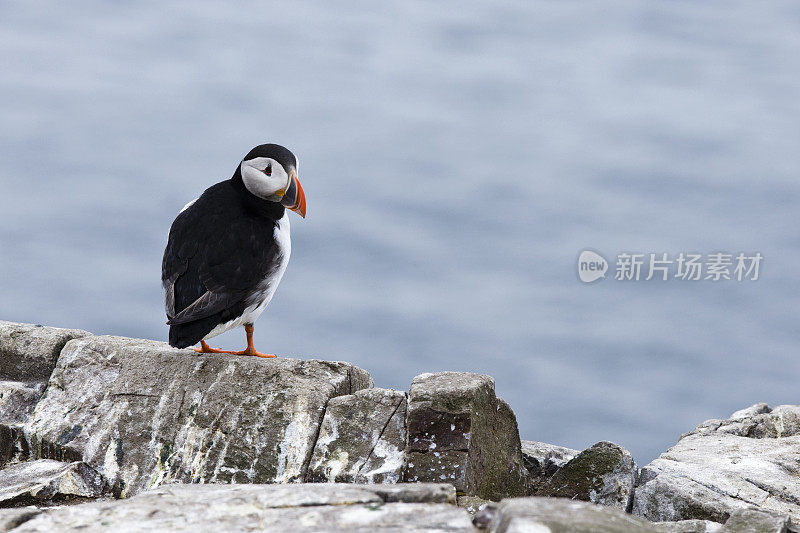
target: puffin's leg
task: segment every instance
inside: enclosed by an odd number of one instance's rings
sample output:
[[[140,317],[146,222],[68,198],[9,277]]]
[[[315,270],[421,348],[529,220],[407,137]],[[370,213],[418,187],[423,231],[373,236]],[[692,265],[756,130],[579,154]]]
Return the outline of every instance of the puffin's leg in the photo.
[[[201,340],[201,348],[194,348],[195,351],[199,353],[222,353],[231,354],[235,352],[228,351],[212,348],[203,340]]]
[[[263,354],[257,351],[254,346],[253,339],[254,326],[251,324],[246,324],[244,325],[247,337],[247,342],[248,346],[245,350],[237,352],[230,352],[236,355],[245,355],[261,357],[268,358],[274,358],[277,356],[273,354]]]

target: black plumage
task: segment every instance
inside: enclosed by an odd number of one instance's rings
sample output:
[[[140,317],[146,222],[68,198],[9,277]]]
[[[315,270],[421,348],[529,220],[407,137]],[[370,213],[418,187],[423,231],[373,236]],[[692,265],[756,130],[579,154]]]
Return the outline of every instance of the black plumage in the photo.
[[[275,238],[276,223],[284,216],[285,208],[279,203],[258,198],[249,192],[243,183],[240,168],[232,178],[208,188],[195,202],[178,215],[171,227],[162,263],[162,282],[164,286],[169,330],[169,345],[182,348],[198,343],[218,325],[226,323],[241,316],[257,295],[266,289],[271,273],[277,269],[283,259],[281,249]],[[269,157],[286,159],[286,166],[294,167],[297,163],[290,151],[283,149],[286,153],[272,148]],[[253,150],[245,159],[259,156],[255,151],[276,145],[263,145]]]

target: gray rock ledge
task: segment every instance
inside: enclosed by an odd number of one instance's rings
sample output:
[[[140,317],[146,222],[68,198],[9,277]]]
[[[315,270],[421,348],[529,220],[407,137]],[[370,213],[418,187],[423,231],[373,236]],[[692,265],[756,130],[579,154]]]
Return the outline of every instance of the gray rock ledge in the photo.
[[[464,510],[454,506],[455,492],[452,486],[423,484],[386,486],[339,484],[237,485],[177,485],[163,486],[125,500],[104,501],[49,510],[29,518],[13,529],[13,533],[63,531],[106,532],[170,531],[175,532],[219,531],[311,532],[328,531],[348,531],[363,533],[374,531],[447,532],[474,532],[469,516]],[[0,512],[0,524],[4,516]]]
[[[200,355],[190,350],[176,350],[163,343],[119,337],[95,336],[69,341],[62,351],[45,393],[23,428],[33,456],[71,461],[83,460],[102,474],[117,496],[129,496],[167,482],[223,483],[238,482],[286,482],[304,479],[327,403],[333,397],[350,394],[372,385],[368,373],[348,363],[278,358],[267,363],[259,358],[222,355]]]

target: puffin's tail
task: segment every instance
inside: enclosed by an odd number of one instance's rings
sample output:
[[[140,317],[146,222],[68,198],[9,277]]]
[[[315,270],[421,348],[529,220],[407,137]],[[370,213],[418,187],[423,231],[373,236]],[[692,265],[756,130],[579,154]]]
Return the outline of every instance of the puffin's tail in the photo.
[[[197,344],[216,327],[221,324],[224,324],[239,317],[244,313],[246,306],[246,302],[242,301],[216,314],[186,323],[171,325],[169,332],[169,344],[174,347],[179,348],[185,348]]]
[[[213,316],[190,322],[181,324],[171,325],[169,331],[169,343],[172,347],[179,348],[185,348],[199,343],[219,322],[219,314]]]

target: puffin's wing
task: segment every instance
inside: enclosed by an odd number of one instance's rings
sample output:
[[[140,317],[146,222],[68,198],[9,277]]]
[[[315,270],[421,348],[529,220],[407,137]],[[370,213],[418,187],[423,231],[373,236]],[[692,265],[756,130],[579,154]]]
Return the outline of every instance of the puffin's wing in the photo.
[[[190,260],[196,255],[198,244],[197,236],[192,229],[198,222],[197,217],[190,212],[191,203],[178,214],[170,229],[169,235],[162,262],[162,283],[165,293],[165,309],[168,319],[174,318],[177,312],[181,311],[186,305],[180,306],[176,301],[176,283],[181,276],[187,272]]]
[[[245,293],[238,291],[226,291],[222,292],[206,291],[205,293],[173,317],[168,320],[167,324],[171,325],[182,324],[210,316],[236,304],[244,298]]]
[[[166,282],[162,281],[162,285],[164,289],[165,295],[165,308],[166,314],[168,319],[172,319],[175,315],[174,283],[175,279],[172,279]]]
[[[225,196],[205,194],[180,213],[172,225],[162,265],[162,282],[164,286],[166,310],[170,325],[186,323],[213,315],[242,301],[262,283],[279,258],[277,245],[274,241],[274,224],[239,212],[238,205],[227,202]]]

